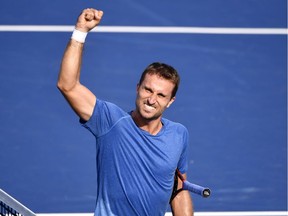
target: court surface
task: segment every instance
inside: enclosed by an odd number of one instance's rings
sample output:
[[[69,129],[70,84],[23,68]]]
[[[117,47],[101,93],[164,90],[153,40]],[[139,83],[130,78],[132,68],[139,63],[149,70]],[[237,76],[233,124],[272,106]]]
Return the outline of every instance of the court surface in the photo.
[[[37,213],[93,213],[95,202],[95,146],[94,139],[78,122],[77,118],[55,86],[62,56],[77,17],[81,10],[87,7],[96,7],[104,10],[104,17],[100,28],[88,35],[85,50],[82,71],[82,82],[87,86],[100,98],[116,103],[125,110],[129,111],[134,108],[135,88],[142,70],[151,62],[158,61],[169,63],[179,70],[182,80],[176,101],[165,113],[165,117],[183,124],[188,128],[191,140],[188,177],[194,183],[208,186],[212,191],[212,197],[205,199],[193,194],[195,212],[287,211],[287,2],[283,0],[206,0],[198,1],[184,0],[180,1],[164,0],[155,1],[147,0],[80,1],[72,0],[53,1],[43,0],[30,0],[16,1],[1,1],[0,14],[0,39],[1,43],[0,56],[0,118],[2,125],[0,129],[0,187]],[[152,27],[143,32],[144,27]],[[129,33],[129,27],[134,27]]]

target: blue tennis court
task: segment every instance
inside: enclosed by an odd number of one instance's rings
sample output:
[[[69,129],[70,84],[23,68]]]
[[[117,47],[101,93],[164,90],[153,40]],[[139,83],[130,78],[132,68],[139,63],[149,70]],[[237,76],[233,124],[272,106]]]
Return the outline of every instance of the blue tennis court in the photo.
[[[134,108],[135,90],[138,79],[144,68],[149,64],[156,61],[166,62],[178,69],[182,79],[176,101],[165,113],[166,118],[182,123],[189,129],[191,142],[188,177],[191,182],[211,187],[212,197],[205,199],[193,194],[195,212],[256,211],[287,211],[287,0],[245,0],[161,1],[128,0],[100,1],[72,1],[25,0],[23,1],[2,1],[0,9],[0,39],[2,43],[0,54],[1,59],[0,66],[0,117],[2,124],[0,128],[0,188],[8,192],[37,213],[87,213],[94,211],[96,189],[95,142],[93,136],[78,124],[78,119],[55,86],[63,53],[72,31],[66,30],[72,28],[81,10],[88,7],[95,7],[103,10],[105,14],[99,32],[91,32],[87,37],[82,70],[82,82],[100,98],[117,104],[128,112]],[[185,27],[182,33],[162,32],[162,27]],[[144,27],[156,27],[157,33],[139,32]],[[211,30],[208,34],[193,27],[199,27]],[[134,32],[126,32],[129,26],[135,27]],[[121,27],[118,32],[112,30],[116,26]],[[110,33],[104,27],[112,27]],[[265,29],[265,33],[261,33],[260,29]]]

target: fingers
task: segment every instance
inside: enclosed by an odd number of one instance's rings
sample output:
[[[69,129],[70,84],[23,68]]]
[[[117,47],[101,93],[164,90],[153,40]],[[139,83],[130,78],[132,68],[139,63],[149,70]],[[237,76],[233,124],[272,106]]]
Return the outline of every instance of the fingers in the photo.
[[[95,10],[94,13],[94,15],[97,20],[101,20],[102,17],[104,13],[102,12],[104,11],[99,10]]]
[[[93,19],[97,20],[101,20],[101,19],[103,15],[103,11],[94,9],[93,8],[90,8],[86,9],[83,11],[85,19],[88,21],[92,21]]]
[[[92,8],[86,8],[88,9],[84,9],[79,17],[76,25],[76,29],[80,30],[81,31],[87,32],[89,31],[99,24],[101,20],[103,15],[103,11],[94,9]]]

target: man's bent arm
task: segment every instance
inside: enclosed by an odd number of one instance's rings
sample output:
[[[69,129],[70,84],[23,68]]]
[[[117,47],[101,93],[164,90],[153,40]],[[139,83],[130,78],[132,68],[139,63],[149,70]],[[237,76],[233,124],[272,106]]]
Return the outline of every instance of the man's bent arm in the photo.
[[[84,86],[80,82],[80,71],[82,55],[83,48],[84,44],[78,42],[72,39],[71,39],[68,44],[66,49],[64,55],[62,62],[57,85],[59,89],[66,99],[72,108],[80,118],[87,121],[91,117],[93,110],[94,105],[95,107],[96,98],[94,94]]]
[[[84,120],[88,120],[92,114],[96,101],[96,97],[93,93],[80,83],[80,73],[84,43],[71,39],[68,44],[64,54],[59,75],[58,80],[57,86],[69,103],[70,105],[80,118]],[[98,11],[94,9],[85,9],[82,13],[78,18],[76,26],[76,29],[82,32],[86,33],[98,25],[102,17],[103,13],[102,11]]]

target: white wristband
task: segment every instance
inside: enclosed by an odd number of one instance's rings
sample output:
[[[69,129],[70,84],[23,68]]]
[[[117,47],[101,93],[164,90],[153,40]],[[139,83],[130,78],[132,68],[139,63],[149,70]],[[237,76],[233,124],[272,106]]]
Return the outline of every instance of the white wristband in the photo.
[[[73,39],[81,43],[84,43],[87,35],[89,33],[87,32],[83,32],[76,29],[75,28],[71,37]]]

